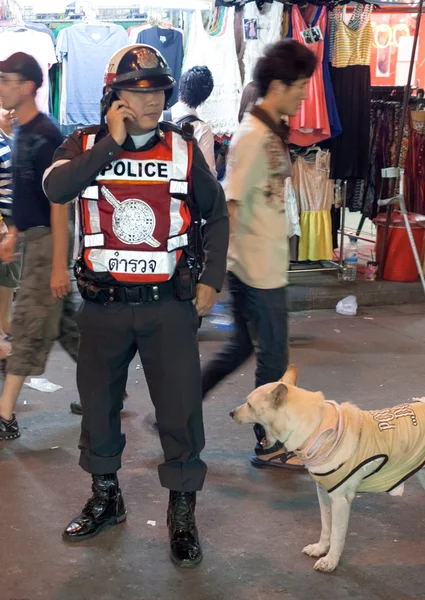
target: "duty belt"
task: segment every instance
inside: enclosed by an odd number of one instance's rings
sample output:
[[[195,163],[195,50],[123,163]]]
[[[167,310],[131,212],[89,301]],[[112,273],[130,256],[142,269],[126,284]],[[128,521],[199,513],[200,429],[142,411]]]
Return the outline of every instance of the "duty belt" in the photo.
[[[78,288],[82,297],[86,300],[102,304],[107,304],[116,302],[134,304],[138,304],[157,301],[165,297],[171,297],[174,293],[174,286],[172,281],[154,284],[147,284],[135,286],[101,286],[94,282],[80,277],[77,281]]]

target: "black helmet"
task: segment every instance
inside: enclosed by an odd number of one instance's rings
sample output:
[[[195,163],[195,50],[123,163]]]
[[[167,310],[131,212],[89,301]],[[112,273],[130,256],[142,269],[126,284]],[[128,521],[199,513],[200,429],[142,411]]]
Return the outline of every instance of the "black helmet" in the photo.
[[[109,87],[116,90],[124,90],[145,92],[154,91],[166,91],[166,106],[172,95],[172,90],[176,83],[171,70],[168,66],[166,61],[159,51],[149,45],[141,44],[134,44],[126,47],[115,53],[109,62],[105,74],[104,81],[105,87]]]

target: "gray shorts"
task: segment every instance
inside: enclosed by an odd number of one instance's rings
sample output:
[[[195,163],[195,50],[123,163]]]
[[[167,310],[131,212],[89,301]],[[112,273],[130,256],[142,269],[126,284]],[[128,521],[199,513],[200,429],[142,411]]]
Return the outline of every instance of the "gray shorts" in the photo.
[[[25,233],[25,250],[21,280],[17,294],[12,319],[12,352],[7,362],[7,372],[18,376],[40,376],[44,371],[49,352],[55,340],[59,337],[61,316],[63,307],[63,301],[53,298],[50,288],[50,279],[52,267],[53,249],[52,235],[49,228],[32,228]]]

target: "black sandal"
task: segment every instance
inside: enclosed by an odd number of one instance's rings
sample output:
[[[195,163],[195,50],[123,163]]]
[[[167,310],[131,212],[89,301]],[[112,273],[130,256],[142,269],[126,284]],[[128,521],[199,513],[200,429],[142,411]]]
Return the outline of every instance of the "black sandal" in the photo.
[[[305,471],[306,467],[302,464],[294,464],[287,461],[298,457],[292,452],[286,452],[284,448],[276,448],[273,446],[272,448],[258,452],[256,449],[256,455],[250,457],[250,461],[253,466],[257,468],[281,468],[291,470]]]

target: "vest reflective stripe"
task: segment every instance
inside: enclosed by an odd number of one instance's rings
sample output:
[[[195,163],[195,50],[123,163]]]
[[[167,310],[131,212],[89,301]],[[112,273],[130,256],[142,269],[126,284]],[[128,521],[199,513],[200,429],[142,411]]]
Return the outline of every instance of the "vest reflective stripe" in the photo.
[[[81,249],[80,245],[81,225],[81,207],[78,201],[75,204],[75,217],[74,232],[73,255],[73,260],[77,260],[80,254]]]
[[[182,180],[188,180],[188,171],[190,156],[189,158],[188,145],[187,143],[180,134],[173,132],[172,136],[173,150],[173,179]]]
[[[184,218],[181,213],[181,201],[175,198],[171,198],[170,205],[170,226],[169,237],[173,237],[179,235],[182,231],[185,223]]]
[[[87,233],[94,234],[101,233],[100,219],[100,215],[99,210],[98,201],[94,200],[88,200],[85,202],[86,212],[85,216],[86,220],[86,225]]]
[[[174,180],[170,182],[170,193],[171,195],[180,194],[188,194],[188,183],[189,182],[185,181]]]
[[[86,142],[84,148],[83,147],[84,151],[86,151],[92,149],[95,143],[96,134],[88,134],[90,135],[86,136]]]
[[[99,189],[97,185],[93,185],[88,187],[82,192],[81,197],[88,200],[99,200]]]
[[[168,252],[172,252],[178,249],[186,247],[188,244],[188,235],[186,232],[185,234],[177,236],[173,238],[170,238],[167,243],[167,248]]]
[[[189,172],[189,162],[191,165],[192,159],[192,145],[190,145],[189,150],[187,144],[184,140],[181,135],[173,132],[173,163],[174,167],[173,172],[174,179],[179,180],[184,180],[186,189]],[[186,224],[185,219],[181,212],[182,208],[180,200],[172,197],[170,208],[170,237],[178,235],[183,231]],[[170,186],[175,189],[175,184]]]

